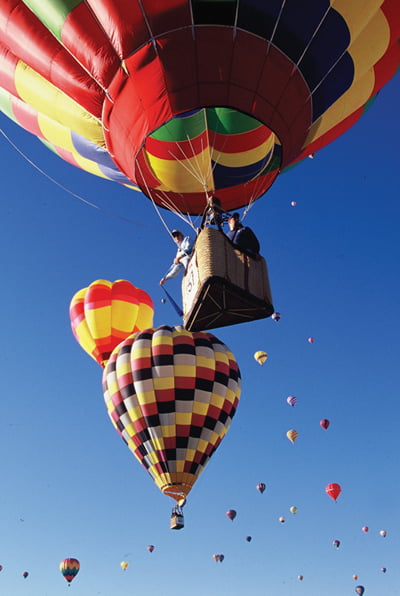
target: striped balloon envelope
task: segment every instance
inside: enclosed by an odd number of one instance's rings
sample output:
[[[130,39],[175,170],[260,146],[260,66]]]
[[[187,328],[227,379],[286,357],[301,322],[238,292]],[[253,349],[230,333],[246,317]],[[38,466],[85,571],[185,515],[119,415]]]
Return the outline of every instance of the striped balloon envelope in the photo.
[[[154,309],[151,297],[143,290],[135,287],[129,281],[119,280],[112,282],[105,280],[97,280],[76,293],[73,297],[70,304],[70,315],[71,325],[74,336],[83,349],[103,367],[104,367],[113,349],[130,334],[152,326]]]
[[[91,173],[141,190],[162,206],[188,213],[203,213],[207,194],[217,195],[224,210],[235,209],[264,194],[282,170],[317,151],[350,128],[359,119],[383,85],[394,75],[399,65],[400,7],[398,0],[230,0],[3,0],[0,4],[0,108],[6,115],[39,138],[62,159]]]
[[[268,355],[265,351],[259,350],[254,353],[254,359],[261,365],[263,365],[266,361],[268,359]]]
[[[80,568],[80,564],[78,560],[74,558],[67,558],[60,562],[60,570],[63,576],[69,585],[78,573]]]
[[[294,444],[298,437],[298,433],[296,430],[292,429],[288,431],[287,431],[286,435],[289,440]]]
[[[108,413],[115,428],[137,459],[150,475],[162,493],[173,498],[179,503],[187,496],[196,480],[223,439],[231,423],[239,402],[241,387],[240,371],[233,355],[223,343],[210,333],[202,332],[189,332],[179,327],[162,326],[131,335],[116,347],[111,355],[103,374],[104,397]]]

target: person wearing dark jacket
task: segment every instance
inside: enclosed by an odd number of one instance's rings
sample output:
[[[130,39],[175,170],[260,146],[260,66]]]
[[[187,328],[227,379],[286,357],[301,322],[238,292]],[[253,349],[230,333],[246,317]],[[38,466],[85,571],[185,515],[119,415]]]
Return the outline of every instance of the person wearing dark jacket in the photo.
[[[226,235],[233,245],[243,252],[254,256],[259,255],[260,245],[258,240],[253,231],[249,227],[241,225],[239,217],[239,213],[233,213],[228,220],[229,231]]]

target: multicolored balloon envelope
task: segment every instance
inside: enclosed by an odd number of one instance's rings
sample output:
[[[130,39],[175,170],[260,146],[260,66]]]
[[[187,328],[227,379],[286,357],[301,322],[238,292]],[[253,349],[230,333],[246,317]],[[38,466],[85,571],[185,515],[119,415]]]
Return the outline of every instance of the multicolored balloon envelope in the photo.
[[[120,564],[121,569],[125,571],[128,568],[129,564],[127,561],[122,561]]]
[[[257,484],[256,488],[262,495],[265,490],[266,490],[266,486],[265,483],[261,482]]]
[[[103,367],[104,367],[113,349],[130,334],[153,326],[154,307],[151,297],[143,290],[135,287],[129,281],[119,280],[112,282],[105,280],[97,280],[75,294],[70,304],[70,317],[73,334],[81,347]]]
[[[235,510],[231,509],[226,512],[226,516],[232,521],[236,518],[237,514],[237,512]]]
[[[241,386],[240,372],[234,356],[225,345],[210,333],[202,332],[189,332],[179,327],[162,326],[131,335],[116,347],[110,357],[103,374],[104,398],[111,421],[120,435],[163,493],[173,498],[179,503],[190,491],[194,483],[221,442],[229,427],[239,402]]]
[[[98,2],[83,0],[15,0],[0,3],[1,77],[1,111],[34,134],[64,160],[94,174],[130,186],[138,187],[162,206],[168,205],[185,213],[202,213],[206,203],[205,193],[217,194],[225,211],[237,208],[264,194],[281,170],[314,153],[346,131],[359,119],[377,92],[395,73],[399,64],[400,6],[397,0],[355,0],[338,2],[315,0],[304,2],[237,0],[218,2],[206,0],[105,0]]]
[[[74,558],[65,558],[60,564],[60,570],[63,576],[69,585],[78,573],[80,568],[80,564],[78,560]]]
[[[355,587],[355,591],[358,595],[362,596],[363,595],[365,590],[364,586],[360,585]]]

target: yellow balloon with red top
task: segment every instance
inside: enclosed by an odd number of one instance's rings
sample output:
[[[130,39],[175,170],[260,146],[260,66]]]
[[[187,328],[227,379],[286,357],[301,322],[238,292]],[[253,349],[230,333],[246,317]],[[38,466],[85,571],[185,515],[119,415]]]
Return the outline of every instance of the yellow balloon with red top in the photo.
[[[76,339],[83,349],[103,367],[105,366],[111,353],[116,346],[132,333],[137,332],[152,326],[154,310],[152,299],[144,290],[137,288],[127,280],[118,280],[114,282],[100,279],[93,282],[89,286],[78,291],[73,297],[70,304],[70,317],[72,330]]]

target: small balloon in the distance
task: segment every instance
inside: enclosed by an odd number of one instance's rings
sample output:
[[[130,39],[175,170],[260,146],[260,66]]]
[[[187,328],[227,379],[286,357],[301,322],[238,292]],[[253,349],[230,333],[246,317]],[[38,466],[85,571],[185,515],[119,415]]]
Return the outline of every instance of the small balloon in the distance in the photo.
[[[322,419],[320,422],[320,426],[325,430],[327,430],[330,425],[330,421],[327,419]]]

